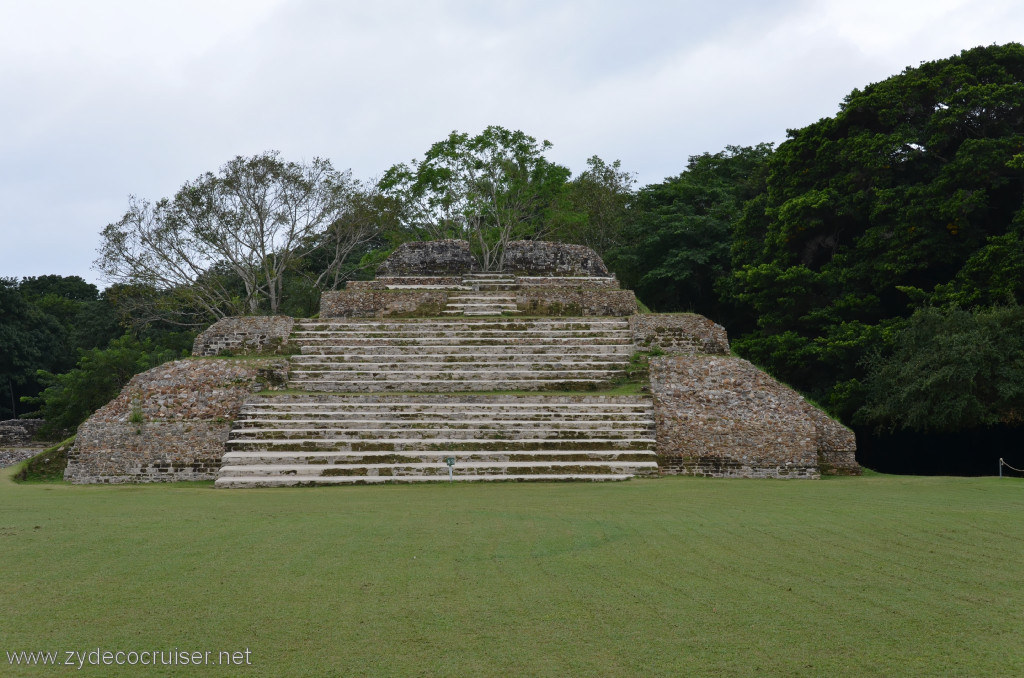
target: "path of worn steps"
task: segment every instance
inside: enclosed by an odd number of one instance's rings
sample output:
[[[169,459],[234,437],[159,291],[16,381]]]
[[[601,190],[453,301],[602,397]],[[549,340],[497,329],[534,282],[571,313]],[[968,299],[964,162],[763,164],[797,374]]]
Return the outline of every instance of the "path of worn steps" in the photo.
[[[307,396],[264,397],[247,404],[231,435],[216,486],[221,487],[264,487],[268,486],[437,481],[451,480],[466,481],[509,480],[617,480],[657,473],[651,404],[644,398],[588,396],[462,396],[455,398],[436,395],[400,396]]]
[[[296,322],[290,341],[302,348],[291,360],[289,386],[310,394],[260,397],[247,404],[231,433],[216,486],[247,487],[395,482],[516,480],[616,480],[657,473],[651,402],[648,398],[550,395],[447,395],[443,393],[501,390],[585,390],[604,386],[625,372],[632,350],[627,321],[619,318],[443,318],[399,320],[309,320]]]
[[[293,356],[289,384],[293,389],[349,393],[364,392],[445,392],[511,390],[588,390],[603,386],[624,374],[633,350],[627,321],[617,318],[517,319],[505,318],[481,319],[445,319],[301,321],[296,323],[291,341],[301,348],[301,354]]]
[[[462,285],[465,291],[454,291],[449,294],[446,308],[442,313],[448,316],[494,316],[518,314],[515,291],[520,286],[515,275],[489,273],[487,274],[469,274],[463,278]]]

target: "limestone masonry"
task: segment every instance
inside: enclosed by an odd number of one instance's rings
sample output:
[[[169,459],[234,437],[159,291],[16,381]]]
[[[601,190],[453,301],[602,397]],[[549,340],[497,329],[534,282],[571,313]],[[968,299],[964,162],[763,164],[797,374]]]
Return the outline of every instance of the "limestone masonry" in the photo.
[[[377,276],[422,276],[459,275],[476,271],[476,264],[467,241],[459,240],[438,240],[440,241],[410,242],[401,244],[377,269]]]
[[[292,318],[284,316],[246,316],[225,318],[216,322],[195,339],[192,353],[196,356],[216,356],[227,352],[234,353],[279,353],[286,345],[294,323]]]
[[[13,419],[9,420],[0,421],[0,447],[11,447],[25,445],[31,443],[33,437],[45,420],[37,419]]]
[[[64,479],[79,483],[115,483],[213,479],[218,471],[233,420],[252,393],[267,388],[280,388],[286,380],[287,364],[284,360],[260,359],[241,360],[219,359],[188,359],[171,362],[135,376],[116,398],[99,410],[79,427],[75,444],[70,453]]]
[[[381,264],[375,281],[352,281],[342,290],[322,294],[320,316],[324,318],[364,318],[383,317],[406,318],[460,315],[603,316],[630,316],[638,311],[633,291],[619,289],[618,281],[609,273],[598,255],[588,247],[538,241],[515,241],[507,245],[504,270],[499,273],[478,273],[467,241],[444,240],[424,243],[405,243]]]
[[[538,241],[514,241],[509,243],[505,250],[503,272],[526,276],[577,276],[610,277],[611,275],[599,256],[589,247],[552,242]]]
[[[323,293],[320,318],[303,320],[280,317],[227,318],[216,323],[196,339],[193,353],[204,356],[250,354],[249,358],[201,358],[172,362],[134,377],[119,396],[81,425],[64,477],[78,483],[216,479],[218,488],[448,480],[611,480],[662,474],[765,478],[805,478],[858,473],[853,434],[795,392],[746,361],[731,356],[725,329],[696,314],[638,314],[634,293],[621,289],[592,249],[529,240],[509,244],[503,273],[478,272],[465,240],[404,244],[379,267],[377,280],[350,283],[345,290]],[[600,391],[626,379],[637,350],[650,355],[650,394],[605,397]],[[558,393],[596,391],[593,395],[543,395],[544,390]],[[517,395],[472,395],[490,390]],[[273,394],[285,386],[298,394]]]
[[[795,391],[780,383],[747,361],[733,357],[694,354],[658,357],[651,360],[651,387],[654,398],[659,460],[663,472],[720,477],[769,477],[773,478],[818,477],[823,466],[855,469],[853,433],[820,412]]]
[[[658,348],[666,352],[700,353],[728,355],[730,350],[727,334],[724,328],[703,316],[690,313],[680,314],[652,314],[632,315],[629,320],[633,343],[640,349]]]

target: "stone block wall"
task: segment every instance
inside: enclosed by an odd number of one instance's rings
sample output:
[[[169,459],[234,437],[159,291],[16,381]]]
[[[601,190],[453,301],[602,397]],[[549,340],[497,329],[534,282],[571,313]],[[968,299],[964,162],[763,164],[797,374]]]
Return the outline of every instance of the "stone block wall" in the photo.
[[[634,345],[639,349],[644,350],[657,347],[668,353],[697,353],[723,355],[728,355],[730,350],[726,329],[703,316],[690,313],[681,314],[641,314],[631,316],[629,322]]]
[[[355,318],[389,316],[396,317],[414,317],[441,316],[449,298],[445,290],[394,290],[357,288],[324,292],[321,297],[320,318]]]
[[[816,478],[820,476],[819,450],[836,446],[831,440],[843,438],[834,428],[816,425],[816,420],[809,412],[810,405],[795,391],[777,381],[747,361],[727,356],[678,355],[653,358],[650,362],[651,387],[654,398],[658,454],[663,473],[722,477],[777,478]]]
[[[854,432],[830,417],[811,403],[806,403],[806,413],[815,425],[819,470],[826,475],[860,475],[862,471],[855,458],[856,448],[856,441]]]
[[[588,276],[607,277],[611,276],[600,256],[592,249],[586,246],[542,241],[513,241],[507,244],[504,255],[503,271],[507,273],[520,274],[526,276]]]
[[[266,353],[270,354],[283,352],[294,324],[294,319],[284,316],[246,316],[225,318],[216,322],[195,339],[192,352],[194,356],[216,356],[228,351],[234,354],[253,353]]]
[[[268,358],[244,360],[216,359],[189,359],[170,362],[133,377],[117,397],[95,413],[79,427],[75,445],[70,451],[65,479],[75,483],[112,483],[215,479],[232,424],[243,404],[253,393],[266,388],[283,388],[287,379],[288,361]]]
[[[476,270],[477,266],[468,242],[463,240],[438,240],[432,241],[406,242],[400,245],[377,269],[377,276],[431,276],[462,275]]]
[[[32,442],[32,438],[45,421],[41,419],[13,419],[11,420],[0,421],[0,447],[10,447],[26,445]]]
[[[515,291],[517,308],[525,315],[556,316],[627,316],[637,313],[637,305],[634,293],[629,290],[610,289],[603,286],[593,286],[547,285],[524,287]]]

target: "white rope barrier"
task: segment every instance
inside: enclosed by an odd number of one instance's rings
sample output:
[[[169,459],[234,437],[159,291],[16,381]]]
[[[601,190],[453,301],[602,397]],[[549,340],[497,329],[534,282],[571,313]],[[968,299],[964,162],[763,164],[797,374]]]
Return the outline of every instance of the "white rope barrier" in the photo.
[[[1006,463],[1003,459],[1004,458],[1000,458],[999,460],[1001,467],[1004,466],[1008,468],[1017,472],[1024,473],[1024,470],[1020,469],[1018,469]]]

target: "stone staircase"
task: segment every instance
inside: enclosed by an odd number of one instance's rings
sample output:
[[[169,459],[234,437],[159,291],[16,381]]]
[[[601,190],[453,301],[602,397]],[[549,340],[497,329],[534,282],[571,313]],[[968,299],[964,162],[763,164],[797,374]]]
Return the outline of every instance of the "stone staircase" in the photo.
[[[515,480],[622,480],[637,475],[657,475],[652,407],[649,399],[634,397],[572,396],[463,396],[456,398],[434,395],[398,396],[373,395],[357,396],[306,395],[260,398],[247,403],[231,434],[216,487],[250,487],[398,482]]]
[[[462,280],[462,286],[466,291],[454,291],[449,294],[444,314],[449,315],[480,316],[515,314],[519,313],[514,292],[519,287],[516,275],[493,273],[484,274],[466,274]]]
[[[295,323],[291,340],[302,352],[292,357],[288,387],[299,390],[347,393],[410,392],[455,392],[505,390],[593,390],[624,374],[633,350],[627,321],[620,318],[468,319],[306,320]]]
[[[249,487],[397,482],[519,480],[618,480],[658,473],[651,399],[638,396],[566,395],[483,395],[479,391],[581,391],[603,387],[626,371],[633,348],[627,320],[610,317],[520,319],[447,317],[418,319],[332,319],[296,321],[289,342],[302,351],[290,358],[289,387],[305,394],[258,397],[246,403],[229,436],[216,487]],[[473,293],[502,294],[508,277],[478,277],[472,280]]]

